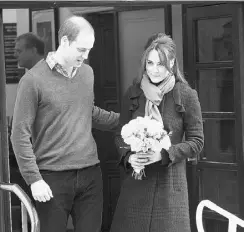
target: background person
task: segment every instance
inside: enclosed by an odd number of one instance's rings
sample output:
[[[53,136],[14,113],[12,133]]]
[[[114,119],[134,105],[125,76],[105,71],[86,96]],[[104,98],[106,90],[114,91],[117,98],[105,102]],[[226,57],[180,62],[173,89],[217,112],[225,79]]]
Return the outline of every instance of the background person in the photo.
[[[38,62],[42,59],[44,58],[45,45],[44,41],[39,38],[38,36],[33,33],[29,32],[21,35],[17,37],[15,45],[15,56],[18,62],[19,67],[30,69]]]

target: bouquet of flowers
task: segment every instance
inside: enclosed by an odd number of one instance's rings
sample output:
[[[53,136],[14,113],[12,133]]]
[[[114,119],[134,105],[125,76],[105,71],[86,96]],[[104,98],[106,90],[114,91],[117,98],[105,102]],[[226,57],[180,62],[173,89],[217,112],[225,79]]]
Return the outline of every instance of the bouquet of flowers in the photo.
[[[148,151],[161,152],[162,149],[168,150],[171,146],[171,142],[169,137],[171,133],[168,133],[164,128],[163,124],[157,120],[153,119],[149,116],[139,117],[130,121],[122,127],[121,134],[123,139],[126,144],[130,145],[131,151],[138,152],[147,153]],[[132,175],[137,179],[141,180],[143,175],[145,175],[144,169],[134,169],[134,170]]]

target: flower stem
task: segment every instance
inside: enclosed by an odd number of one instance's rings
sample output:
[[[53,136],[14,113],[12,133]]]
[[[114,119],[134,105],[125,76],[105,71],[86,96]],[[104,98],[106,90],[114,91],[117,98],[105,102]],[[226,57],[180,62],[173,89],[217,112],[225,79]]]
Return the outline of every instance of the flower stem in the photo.
[[[132,176],[137,180],[142,180],[142,177],[145,176],[146,178],[145,170],[143,169],[142,168],[139,172],[139,173],[134,170],[133,171]]]

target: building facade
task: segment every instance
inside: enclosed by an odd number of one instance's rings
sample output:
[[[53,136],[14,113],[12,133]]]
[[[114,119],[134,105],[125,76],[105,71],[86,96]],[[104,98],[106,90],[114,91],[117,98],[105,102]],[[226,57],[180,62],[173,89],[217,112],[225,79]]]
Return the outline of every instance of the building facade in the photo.
[[[143,47],[148,37],[153,33],[161,31],[171,35],[177,44],[177,54],[181,68],[191,86],[198,91],[204,122],[205,145],[203,151],[197,159],[187,161],[187,167],[192,231],[197,232],[195,220],[196,207],[201,200],[208,199],[244,220],[244,203],[242,199],[244,192],[243,182],[244,178],[244,68],[244,44],[243,15],[244,5],[240,2],[210,2],[189,4],[182,2],[142,2],[138,1],[128,2],[81,2],[61,1],[56,3],[42,1],[38,3],[32,2],[28,4],[20,2],[14,6],[10,3],[0,4],[3,22],[1,27],[8,25],[16,24],[16,36],[29,31],[35,32],[46,41],[46,52],[53,50],[58,46],[57,35],[59,25],[69,16],[73,14],[85,16],[95,28],[96,40],[88,61],[93,68],[95,75],[95,104],[108,110],[120,111],[120,100],[126,89],[136,77]],[[0,181],[21,183],[20,175],[16,166],[10,162],[13,155],[7,138],[8,134],[7,128],[12,116],[18,82],[18,78],[12,78],[5,72],[1,72],[0,81],[0,156]],[[120,188],[120,179],[123,172],[116,167],[117,153],[113,144],[113,137],[111,133],[93,130],[94,136],[98,145],[98,151],[102,166],[104,183],[104,199],[103,232],[108,231],[112,218]],[[205,210],[204,217],[206,231],[217,232],[224,232],[228,230],[228,222],[216,213]],[[9,221],[9,196],[2,194],[0,204],[0,222]],[[3,52],[0,66],[6,68],[6,50],[5,57]],[[0,223],[1,231],[6,232],[8,227]],[[12,210],[12,215],[16,222],[19,214],[14,215]],[[18,232],[18,226],[12,221]],[[72,230],[72,222],[68,225]]]

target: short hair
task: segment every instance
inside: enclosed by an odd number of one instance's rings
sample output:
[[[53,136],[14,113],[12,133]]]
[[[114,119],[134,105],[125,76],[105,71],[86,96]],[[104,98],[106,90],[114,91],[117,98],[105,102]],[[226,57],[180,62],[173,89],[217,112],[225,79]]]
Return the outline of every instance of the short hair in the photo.
[[[94,30],[92,26],[84,17],[80,16],[75,16],[75,15],[66,19],[62,25],[61,26],[58,33],[59,42],[60,44],[61,38],[66,35],[69,41],[69,42],[73,42],[77,37],[79,33],[83,30],[88,30],[92,31],[93,34],[94,32]]]
[[[24,40],[25,42],[25,47],[28,48],[36,48],[38,54],[43,56],[45,52],[45,44],[43,40],[38,36],[31,32],[30,32],[23,34],[17,37],[16,42],[21,41],[19,40]]]

